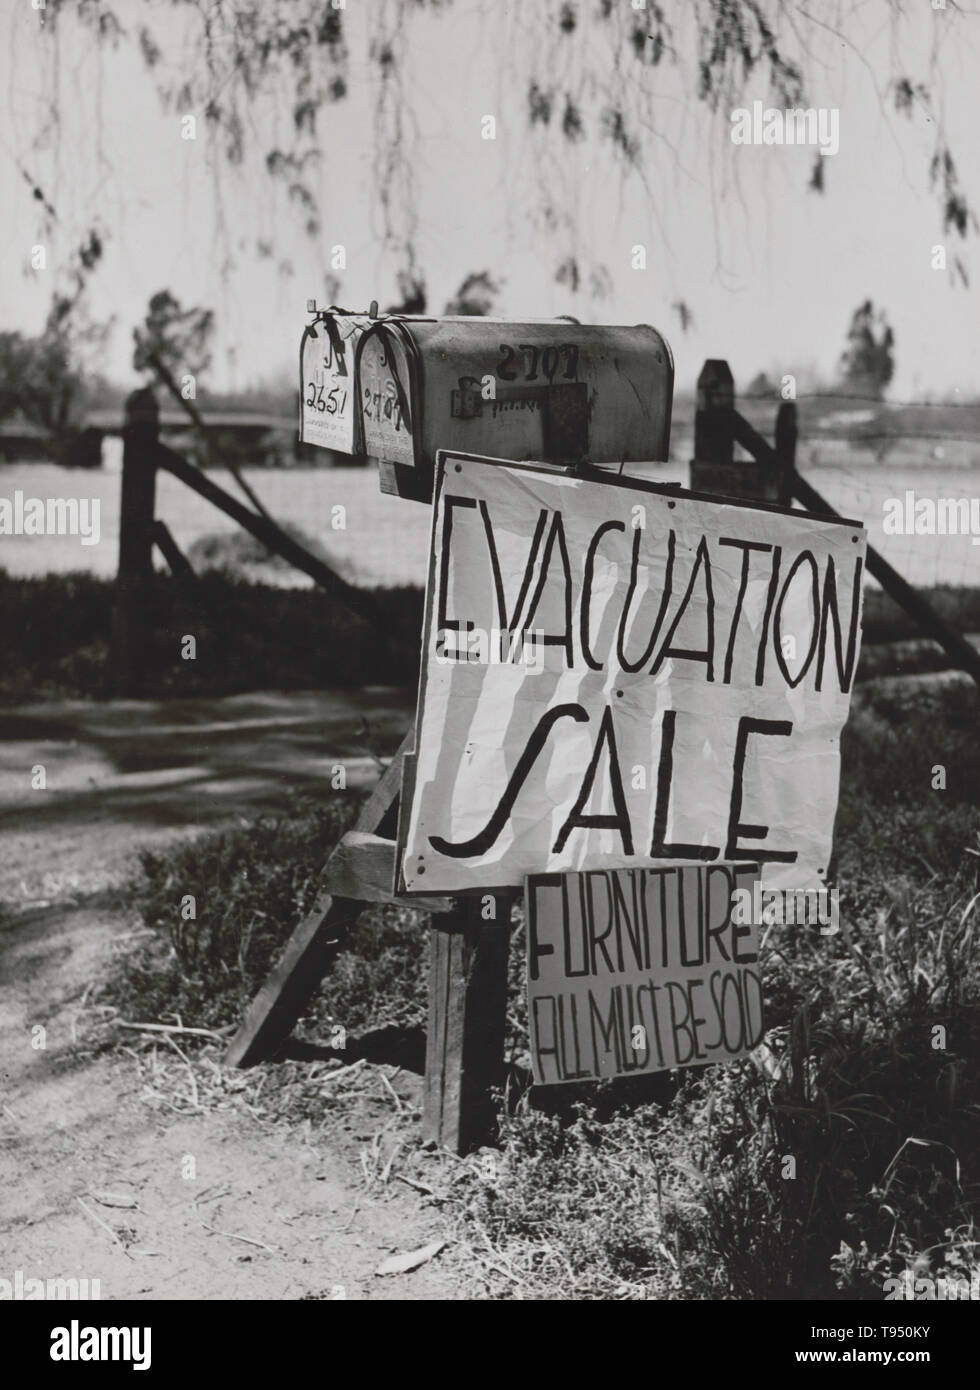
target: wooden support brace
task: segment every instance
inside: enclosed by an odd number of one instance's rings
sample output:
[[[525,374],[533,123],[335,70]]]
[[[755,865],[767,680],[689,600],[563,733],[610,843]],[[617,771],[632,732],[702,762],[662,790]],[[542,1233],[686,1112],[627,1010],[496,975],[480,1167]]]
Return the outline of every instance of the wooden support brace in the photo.
[[[247,1067],[272,1057],[287,1037],[344,943],[365,902],[363,897],[354,899],[336,896],[326,888],[332,862],[340,847],[331,854],[313,906],[295,930],[279,962],[267,978],[251,1004],[226,1056],[227,1065]],[[355,829],[372,834],[394,828],[401,781],[402,757],[413,736],[409,733],[362,808]]]
[[[328,565],[310,553],[274,523],[252,511],[202,472],[165,445],[159,444],[155,453],[155,465],[170,472],[187,486],[228,515],[275,554],[279,555],[307,575],[349,609],[377,627],[380,640],[384,640],[385,622],[377,600],[371,592],[348,583]]]
[[[337,896],[360,899],[365,902],[392,903],[432,913],[447,913],[453,910],[453,899],[449,897],[397,897],[392,891],[398,842],[369,833],[354,830],[345,834],[330,857],[324,876],[324,887]]]
[[[179,548],[165,523],[158,519],[154,524],[153,537],[155,543],[163,555],[174,577],[182,579],[192,579],[196,577],[193,568]]]
[[[867,570],[888,594],[912,617],[924,634],[941,645],[956,668],[966,671],[980,687],[980,654],[967,639],[942,617],[931,604],[892,567],[872,546],[867,545]],[[809,509],[834,516],[838,515],[799,474],[794,473],[792,481],[795,496]]]
[[[980,653],[934,609],[932,605],[897,572],[877,550],[868,544],[866,562],[868,571],[891,597],[913,618],[925,635],[939,643],[947,653],[956,667],[965,671],[980,685]],[[789,475],[790,493],[809,510],[824,516],[845,519],[794,469]],[[734,412],[734,438],[762,462],[776,462],[776,453],[764,438],[738,413]]]
[[[173,375],[157,353],[150,351],[147,355],[147,360],[179,406],[183,408],[198,429],[207,451],[208,459],[212,458],[214,452],[212,438],[199,411],[192,401],[184,396]],[[230,458],[224,458],[224,464],[257,512],[269,522],[275,524],[273,519],[263,505],[260,499],[241,474],[240,470]]]

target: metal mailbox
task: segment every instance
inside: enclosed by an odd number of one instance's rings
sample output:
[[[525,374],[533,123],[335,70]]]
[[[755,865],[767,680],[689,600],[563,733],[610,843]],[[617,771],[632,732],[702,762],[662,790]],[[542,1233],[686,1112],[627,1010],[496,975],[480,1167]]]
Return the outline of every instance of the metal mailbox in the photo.
[[[513,321],[475,317],[367,316],[330,311],[319,311],[305,331],[301,347],[302,402],[300,439],[378,461],[382,491],[424,501],[431,501],[436,451],[443,449],[516,461],[534,460],[567,466],[665,460],[668,452],[674,365],[667,341],[651,326],[593,326],[562,320]]]

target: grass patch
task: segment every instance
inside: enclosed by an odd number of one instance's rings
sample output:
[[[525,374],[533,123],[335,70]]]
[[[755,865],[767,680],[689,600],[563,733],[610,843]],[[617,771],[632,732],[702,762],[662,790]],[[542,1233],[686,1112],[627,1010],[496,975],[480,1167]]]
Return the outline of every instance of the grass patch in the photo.
[[[980,887],[980,745],[976,693],[962,686],[910,692],[871,685],[856,693],[842,743],[843,773],[833,876],[841,891],[842,931],[832,938],[802,929],[770,929],[762,956],[767,1003],[766,1049],[735,1065],[683,1070],[671,1077],[524,1093],[501,1102],[499,1148],[444,1168],[440,1200],[477,1285],[491,1298],[881,1299],[883,1280],[911,1268],[937,1277],[968,1276],[978,1263],[980,986],[978,919]],[[306,809],[295,818],[208,836],[165,856],[145,856],[138,900],[153,942],[128,960],[106,996],[132,1019],[180,1011],[185,1023],[215,1027],[235,1022],[310,899],[324,854],[354,813],[346,799],[341,809]],[[310,1011],[306,1030],[322,1037],[335,1022],[351,1028],[424,1019],[426,958],[424,918],[387,907],[368,911]],[[510,973],[509,1047],[516,1061],[527,1060],[519,919]],[[197,918],[181,918],[180,898],[195,895]]]
[[[360,797],[348,796],[323,806],[310,804],[291,816],[202,836],[165,853],[144,852],[133,896],[144,922],[155,934],[149,947],[126,956],[102,998],[129,1019],[151,1021],[176,1013],[193,1026],[220,1029],[236,1022],[268,974],[294,926],[311,908],[326,855],[355,818]],[[344,951],[311,1006],[307,1027],[312,1036],[326,1037],[335,1023],[353,1032],[375,1023],[417,1023],[425,1017],[423,914],[380,905],[363,913]]]
[[[319,689],[371,684],[412,685],[417,681],[422,592],[412,587],[375,590],[389,646],[383,649],[369,624],[318,589],[284,589],[208,572],[189,585],[157,574],[146,602],[146,631],[151,634],[146,675],[146,692],[154,698],[230,694],[259,689]],[[10,705],[54,698],[105,698],[111,693],[113,673],[110,658],[114,583],[85,573],[19,579],[0,571],[0,640],[5,654],[0,679],[0,700]],[[181,660],[181,637],[192,632],[198,641],[195,661]]]
[[[898,604],[882,590],[869,588],[865,591],[862,627],[862,644],[866,646],[922,637],[921,630]],[[946,621],[963,633],[980,633],[980,589],[976,588],[941,585],[918,590]]]

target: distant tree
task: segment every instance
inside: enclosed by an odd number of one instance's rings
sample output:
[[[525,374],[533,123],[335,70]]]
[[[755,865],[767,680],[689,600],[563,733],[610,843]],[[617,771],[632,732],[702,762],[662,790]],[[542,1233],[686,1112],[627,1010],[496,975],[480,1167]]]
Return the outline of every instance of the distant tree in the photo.
[[[778,396],[778,390],[772,383],[765,372],[760,371],[750,382],[746,393],[748,397],[771,399]]]
[[[678,318],[682,332],[686,334],[693,323],[693,314],[687,302],[683,300],[677,300],[671,305]]]
[[[99,372],[86,374],[84,385],[84,405],[87,410],[100,410],[117,409],[121,417],[127,392],[126,386]]]
[[[487,271],[469,273],[444,308],[443,313],[447,315],[466,316],[485,316],[489,314],[495,297],[499,292],[499,286]],[[428,307],[428,293],[424,278],[413,270],[399,272],[397,280],[399,298],[397,302],[387,306],[384,312],[388,314],[425,315]]]
[[[400,301],[387,307],[386,314],[424,315],[427,307],[427,292],[424,279],[412,270],[400,271],[397,278]]]
[[[443,314],[453,316],[488,316],[492,309],[494,301],[499,292],[499,286],[493,279],[489,271],[482,271],[468,274],[454,295],[446,304]]]
[[[75,429],[88,402],[85,368],[102,353],[112,322],[95,323],[89,315],[86,300],[88,283],[102,261],[104,241],[97,230],[91,228],[66,259],[58,287],[54,290],[41,334],[33,337],[14,332],[0,333],[0,419],[18,413],[60,441]]]
[[[868,299],[854,311],[848,331],[845,350],[840,359],[843,386],[852,394],[864,394],[881,399],[894,373],[894,334],[883,311],[875,311],[872,301]]]
[[[167,289],[151,296],[144,322],[134,330],[133,366],[138,372],[153,371],[151,357],[156,357],[175,379],[187,373],[197,376],[207,371],[211,361],[211,342],[214,330],[213,311],[199,308],[184,310],[180,303]]]
[[[67,340],[51,333],[32,338],[16,332],[0,333],[0,419],[20,413],[29,421],[56,436],[62,435],[73,423],[82,392],[83,379],[73,360]]]

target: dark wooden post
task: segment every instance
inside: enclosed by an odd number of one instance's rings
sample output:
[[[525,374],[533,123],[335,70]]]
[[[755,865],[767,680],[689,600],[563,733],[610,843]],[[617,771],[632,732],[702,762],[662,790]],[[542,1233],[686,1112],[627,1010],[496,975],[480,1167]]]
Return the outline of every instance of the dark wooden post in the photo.
[[[452,912],[431,916],[431,952],[423,1126],[423,1139],[461,1154],[493,1139],[494,1120],[491,1087],[502,1082],[507,998],[507,975],[512,897],[496,895],[494,899],[495,920],[483,920],[483,897],[462,898]]]
[[[730,412],[734,409],[735,395],[733,376],[727,362],[720,359],[707,359],[698,378],[697,387],[697,405],[695,419],[694,458],[700,463],[719,466],[731,465],[733,460],[733,441]]]
[[[747,460],[734,461],[734,444],[738,441],[734,383],[729,366],[724,360],[707,359],[698,378],[694,449],[690,477],[692,490],[708,494],[779,503],[789,505],[789,472],[770,450],[768,461],[753,457]],[[784,443],[788,448],[791,421],[795,448],[795,417],[782,412]]]
[[[156,453],[159,437],[159,409],[152,389],[146,388],[132,393],[126,401],[123,431],[123,461],[119,533],[119,559],[113,620],[113,689],[115,694],[132,697],[146,693],[146,654],[150,627],[146,610],[152,575],[152,551],[154,536]]]
[[[694,455],[690,464],[690,485],[693,491],[723,495],[736,495],[744,479],[733,463],[734,443],[732,429],[735,393],[732,373],[726,361],[718,359],[707,359],[698,378],[697,386],[694,443]]]
[[[777,414],[775,429],[775,450],[779,465],[778,494],[777,500],[783,505],[790,506],[792,501],[792,478],[795,468],[795,459],[798,430],[796,404],[792,401],[782,401]]]

